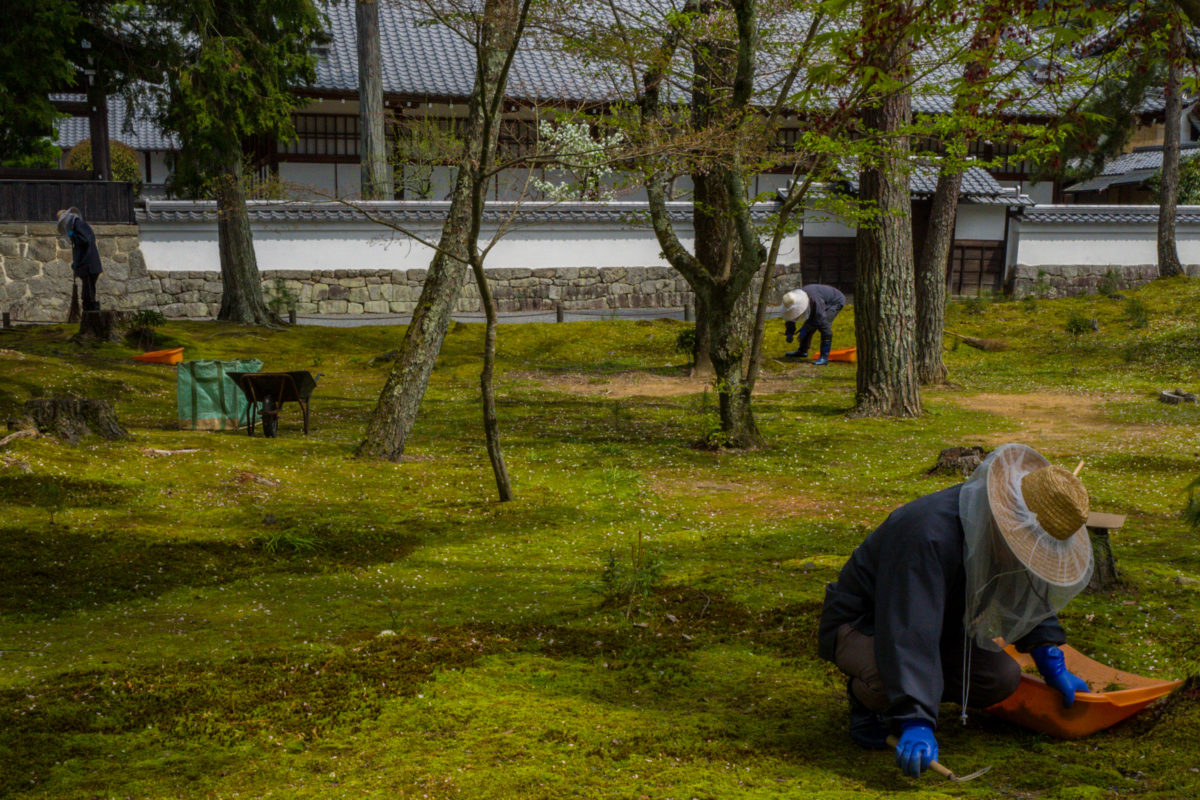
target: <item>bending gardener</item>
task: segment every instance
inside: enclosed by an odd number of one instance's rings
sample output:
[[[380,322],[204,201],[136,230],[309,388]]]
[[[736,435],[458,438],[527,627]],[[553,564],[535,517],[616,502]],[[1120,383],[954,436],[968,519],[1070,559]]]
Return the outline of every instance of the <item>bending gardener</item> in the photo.
[[[828,364],[832,341],[832,325],[835,318],[846,303],[846,297],[834,287],[818,284],[811,284],[789,292],[782,297],[783,307],[782,316],[786,323],[785,328],[786,342],[791,343],[796,333],[796,320],[803,320],[799,333],[800,340],[798,349],[786,355],[790,357],[807,358],[810,344],[814,333],[820,332],[820,355],[813,363],[818,366]]]
[[[102,268],[95,235],[91,227],[82,217],[78,209],[72,206],[71,208],[57,212],[57,227],[59,234],[68,238],[72,245],[73,251],[72,267],[74,275],[82,281],[82,311],[99,311],[99,304],[96,298],[96,284]]]

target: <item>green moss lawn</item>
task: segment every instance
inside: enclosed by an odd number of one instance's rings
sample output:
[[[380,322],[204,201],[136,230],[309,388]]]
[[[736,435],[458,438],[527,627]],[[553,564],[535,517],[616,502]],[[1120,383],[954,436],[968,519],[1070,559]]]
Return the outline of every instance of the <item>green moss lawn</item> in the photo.
[[[1094,508],[1130,515],[1114,541],[1124,585],[1111,593],[1082,595],[1061,615],[1075,647],[1119,668],[1170,679],[1200,673],[1200,549],[1179,517],[1187,485],[1200,471],[1200,408],[1156,403],[1159,388],[1200,389],[1199,286],[1175,280],[1113,298],[953,304],[948,327],[965,335],[1007,339],[1010,349],[992,354],[961,345],[946,354],[957,387],[927,392],[922,420],[850,420],[854,367],[769,362],[755,409],[769,448],[744,454],[696,448],[716,424],[713,394],[687,378],[674,342],[684,323],[665,321],[512,325],[500,328],[498,395],[503,437],[517,500],[499,505],[479,430],[479,325],[453,326],[403,464],[362,461],[351,456],[388,369],[371,359],[399,345],[401,328],[255,330],[212,323],[169,323],[163,344],[185,346],[188,359],[258,356],[268,368],[322,371],[307,439],[294,407],[284,409],[278,439],[177,429],[174,368],[134,363],[127,348],[76,348],[65,325],[0,333],[0,419],[16,415],[27,398],[66,391],[111,399],[132,440],[67,446],[49,438],[12,441],[0,454],[0,798],[856,798],[860,797],[1189,798],[1200,796],[1200,692],[1193,686],[1122,726],[1080,741],[1058,742],[976,714],[964,729],[947,705],[939,735],[944,763],[963,772],[991,763],[988,776],[964,785],[902,778],[889,755],[858,750],[846,737],[843,680],[814,653],[822,590],[857,543],[898,504],[956,481],[926,474],[942,447],[1023,440],[1069,468],[1083,457]],[[646,595],[619,594],[640,538]],[[1066,333],[1070,315],[1098,319],[1100,332]],[[836,321],[837,345],[853,343],[851,311]],[[770,323],[768,354],[787,350],[778,319]],[[1149,314],[1145,328],[1131,325],[1131,303]]]

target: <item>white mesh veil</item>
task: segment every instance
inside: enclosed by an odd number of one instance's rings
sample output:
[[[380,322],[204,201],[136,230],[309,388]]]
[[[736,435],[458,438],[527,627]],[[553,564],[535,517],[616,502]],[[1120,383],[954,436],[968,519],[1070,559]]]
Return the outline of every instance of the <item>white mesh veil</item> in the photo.
[[[1087,585],[1093,568],[1090,542],[1084,528],[1064,541],[1055,538],[1042,529],[1022,498],[1021,480],[1026,474],[1049,464],[1040,454],[1025,445],[1005,444],[988,455],[963,486],[960,495],[960,515],[965,537],[966,606],[964,622],[967,634],[978,646],[995,651],[1001,647],[992,640],[998,637],[1010,643],[1022,637],[1043,620],[1056,613]]]

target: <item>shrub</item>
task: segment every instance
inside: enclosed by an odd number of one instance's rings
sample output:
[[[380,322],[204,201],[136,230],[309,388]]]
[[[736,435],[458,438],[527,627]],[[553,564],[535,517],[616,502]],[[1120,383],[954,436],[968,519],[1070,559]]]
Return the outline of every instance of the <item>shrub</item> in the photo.
[[[147,350],[157,342],[157,334],[155,329],[165,323],[165,318],[162,313],[154,309],[141,309],[133,314],[127,334],[127,338],[137,346]]]
[[[644,600],[662,581],[662,564],[658,559],[646,554],[642,534],[639,530],[636,542],[631,544],[628,564],[619,558],[615,549],[608,552],[596,591],[601,595],[602,607],[623,607],[623,613],[628,619],[639,602]]]
[[[1071,312],[1066,322],[1065,327],[1066,332],[1072,335],[1077,340],[1081,334],[1094,330],[1093,325],[1093,320],[1089,319],[1078,312]]]
[[[298,301],[297,295],[289,288],[284,280],[280,278],[275,278],[272,283],[270,296],[267,302],[268,309],[277,317],[282,317],[288,312],[295,309]]]
[[[142,176],[137,154],[134,150],[118,141],[110,141],[109,150],[112,173],[114,180],[132,183],[135,196],[139,194],[142,186]],[[90,140],[83,140],[68,152],[65,166],[69,169],[91,171],[93,167],[91,144]]]
[[[677,336],[675,342],[675,350],[680,353],[686,355],[690,360],[694,354],[696,339],[696,331],[694,325],[681,331]]]
[[[1127,303],[1125,307],[1125,314],[1131,328],[1136,329],[1146,328],[1149,323],[1149,311],[1144,302],[1138,298],[1132,298]]]
[[[1106,297],[1112,297],[1117,294],[1120,288],[1121,278],[1119,273],[1110,267],[1101,278],[1097,285],[1097,289],[1100,294]]]
[[[982,293],[978,295],[964,298],[962,302],[963,313],[973,316],[980,316],[985,313],[991,301],[990,295]]]

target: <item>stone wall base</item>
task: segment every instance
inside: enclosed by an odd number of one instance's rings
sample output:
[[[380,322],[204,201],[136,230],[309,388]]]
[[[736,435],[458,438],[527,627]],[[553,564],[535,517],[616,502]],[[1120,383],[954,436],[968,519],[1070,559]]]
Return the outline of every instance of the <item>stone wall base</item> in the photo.
[[[1025,265],[1015,265],[1012,282],[1012,295],[1018,299],[1029,296],[1050,298],[1091,294],[1110,287],[1117,290],[1140,287],[1159,277],[1158,264],[1143,265],[1058,265],[1033,267]],[[1188,274],[1195,276],[1200,274],[1200,265],[1191,265],[1186,267]]]
[[[561,305],[564,310],[653,308],[678,308],[693,303],[693,295],[683,278],[675,270],[665,267],[612,268],[494,269],[487,273],[500,312],[549,311]],[[415,309],[427,270],[331,270],[323,271],[264,271],[263,288],[269,303],[274,296],[293,300],[298,314],[409,314]],[[150,273],[150,280],[156,285],[160,311],[169,318],[206,318],[215,316],[220,304],[221,286],[219,273],[199,272]],[[480,297],[472,276],[468,275],[455,309],[461,312],[482,312]],[[782,293],[801,285],[798,263],[778,268],[775,303]]]

